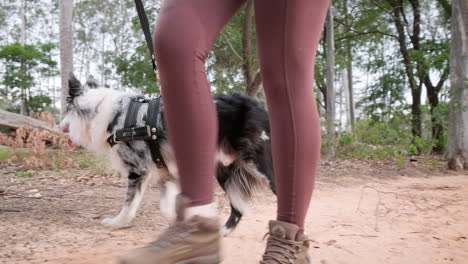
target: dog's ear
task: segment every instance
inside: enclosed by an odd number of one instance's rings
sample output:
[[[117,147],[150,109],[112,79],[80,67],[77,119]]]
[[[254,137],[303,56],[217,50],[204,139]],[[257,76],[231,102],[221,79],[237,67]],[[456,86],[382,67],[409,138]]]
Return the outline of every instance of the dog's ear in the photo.
[[[96,79],[95,79],[93,75],[89,75],[87,80],[86,83],[87,87],[91,88],[89,89],[94,89],[98,88],[98,84]]]
[[[80,82],[75,76],[73,72],[70,72],[68,81],[69,89],[69,97],[72,102],[75,97],[77,97],[83,95],[83,91],[82,86]]]

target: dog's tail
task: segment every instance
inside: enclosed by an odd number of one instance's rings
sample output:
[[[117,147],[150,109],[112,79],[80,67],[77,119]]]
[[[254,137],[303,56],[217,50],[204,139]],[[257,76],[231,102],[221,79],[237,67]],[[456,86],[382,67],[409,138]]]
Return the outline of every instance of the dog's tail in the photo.
[[[248,203],[252,198],[254,192],[264,186],[267,181],[265,177],[260,173],[258,171],[254,165],[241,160],[237,160],[227,167],[221,166],[217,166],[218,170],[217,175],[220,182],[221,186],[225,191],[230,201],[231,207],[231,214],[224,227],[221,234],[226,235],[234,230],[245,212],[247,211]]]

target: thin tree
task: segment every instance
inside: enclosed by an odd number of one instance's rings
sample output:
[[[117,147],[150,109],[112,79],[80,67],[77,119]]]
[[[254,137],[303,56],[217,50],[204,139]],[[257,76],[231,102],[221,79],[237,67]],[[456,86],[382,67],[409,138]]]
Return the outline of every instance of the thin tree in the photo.
[[[245,10],[245,15],[244,20],[242,40],[243,52],[243,68],[244,76],[246,83],[246,93],[248,96],[255,97],[259,92],[262,80],[261,79],[260,70],[253,77],[254,67],[252,60],[253,57],[252,52],[253,49],[252,44],[252,28],[254,13],[254,9],[253,0],[249,0],[246,5]]]
[[[452,0],[452,35],[450,73],[451,89],[451,95],[448,144],[448,167],[453,170],[463,169],[468,170],[468,79],[468,4],[466,0]]]
[[[60,59],[61,81],[61,114],[62,116],[66,108],[66,98],[68,94],[68,78],[69,74],[73,71],[73,31],[72,27],[73,15],[73,0],[59,0],[59,19],[60,41]]]
[[[327,75],[326,79],[327,85],[326,100],[327,132],[330,142],[332,143],[326,152],[326,156],[333,157],[335,154],[334,140],[335,136],[335,99],[334,76],[334,67],[335,69],[334,52],[335,52],[334,45],[333,12],[333,6],[330,6],[327,16],[326,25],[326,34],[327,54],[326,58],[327,62]]]
[[[26,38],[27,34],[26,32],[27,28],[26,7],[26,0],[22,0],[20,4],[20,16],[21,22],[20,41],[21,45],[25,46],[26,44]],[[23,115],[28,115],[29,113],[28,109],[27,96],[27,89],[23,88],[21,90],[21,97],[20,114]],[[26,65],[23,64],[25,63],[21,63],[21,72],[26,75]]]
[[[352,127],[354,127],[355,117],[354,101],[353,84],[353,65],[352,42],[351,38],[346,38],[346,66],[347,70],[344,78],[347,78],[347,91],[348,95],[347,96],[348,100],[346,101],[349,105],[349,121]],[[351,25],[350,24],[350,15],[348,11],[348,0],[345,0],[343,4],[344,5],[345,21],[347,26]]]

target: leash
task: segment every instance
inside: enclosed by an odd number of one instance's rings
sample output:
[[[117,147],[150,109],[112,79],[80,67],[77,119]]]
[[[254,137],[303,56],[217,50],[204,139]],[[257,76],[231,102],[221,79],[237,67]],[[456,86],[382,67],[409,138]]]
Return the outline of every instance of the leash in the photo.
[[[158,169],[167,167],[164,160],[161,152],[159,139],[163,138],[165,136],[161,132],[160,126],[158,122],[160,122],[161,98],[159,97],[149,100],[147,100],[141,97],[134,97],[129,103],[126,117],[124,123],[124,128],[117,130],[106,139],[111,148],[116,145],[119,141],[124,142],[138,141],[136,140],[144,141],[148,144],[153,161]],[[149,24],[142,0],[135,0],[135,3],[141,27],[143,31],[148,49],[151,56],[153,70],[155,73],[156,78],[157,76],[157,71],[151,33]],[[136,126],[139,109],[143,104],[147,104],[146,125],[139,127]],[[117,115],[114,119],[119,117]],[[111,122],[117,122],[116,120]]]
[[[141,27],[143,31],[147,45],[149,51],[151,56],[152,64],[153,69],[156,75],[157,69],[157,68],[155,60],[155,56],[153,48],[152,38],[149,24],[142,0],[135,0],[135,3]]]

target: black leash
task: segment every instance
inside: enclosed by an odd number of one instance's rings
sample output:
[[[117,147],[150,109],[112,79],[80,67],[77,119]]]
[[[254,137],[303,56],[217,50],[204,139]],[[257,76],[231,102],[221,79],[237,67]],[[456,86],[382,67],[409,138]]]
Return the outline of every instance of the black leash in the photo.
[[[135,0],[136,7],[140,22],[146,41],[147,45],[148,48],[151,56],[153,69],[156,75],[157,66],[156,68],[156,66],[155,57],[153,48],[152,37],[148,20],[144,7],[142,0]]]
[[[163,158],[160,147],[160,139],[166,137],[161,132],[158,122],[160,121],[161,101],[160,97],[154,98],[156,99],[147,100],[141,97],[135,97],[129,103],[127,113],[124,123],[124,128],[114,131],[115,132],[106,139],[111,148],[116,145],[119,141],[128,142],[139,140],[145,141],[148,144],[153,161],[158,169],[167,167]],[[157,72],[150,28],[147,16],[143,5],[142,0],[135,0],[136,7],[142,29],[144,33],[148,49],[151,56],[153,69],[157,77]],[[147,104],[146,126],[136,127],[139,110],[143,104]],[[118,118],[117,114],[114,119]],[[113,123],[118,121],[114,120]]]

